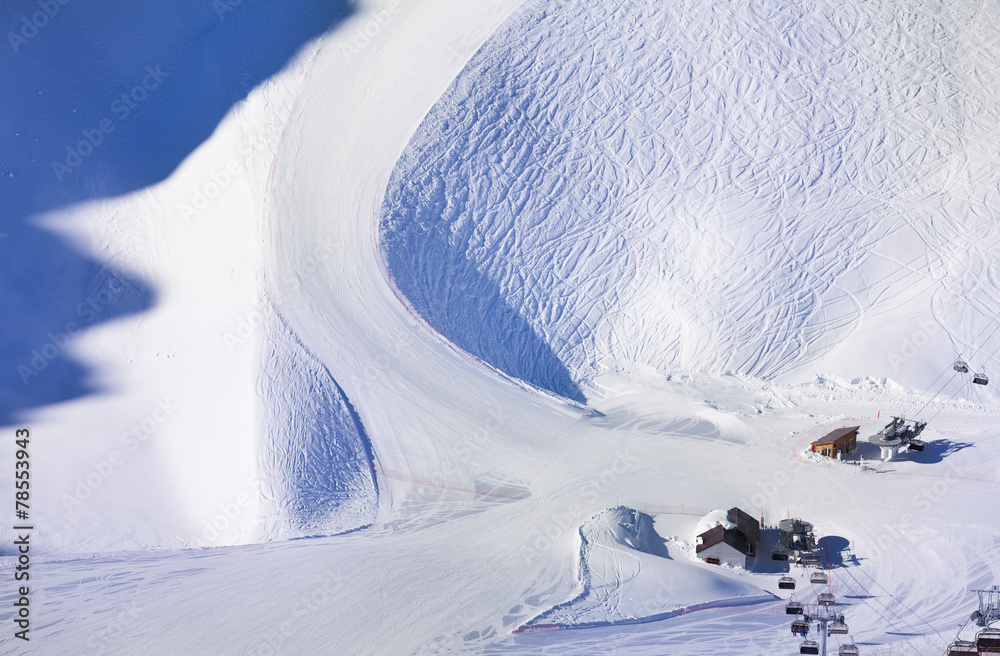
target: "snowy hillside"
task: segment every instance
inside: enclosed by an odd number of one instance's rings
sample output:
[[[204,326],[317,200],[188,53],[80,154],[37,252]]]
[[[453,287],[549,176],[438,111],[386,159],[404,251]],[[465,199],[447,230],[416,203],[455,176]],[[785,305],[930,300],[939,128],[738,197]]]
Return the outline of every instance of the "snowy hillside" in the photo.
[[[49,73],[38,95],[29,75],[5,68],[18,100],[3,121],[29,125],[43,159],[105,110],[107,92],[161,52],[172,81],[62,187],[22,144],[0,154],[19,195],[0,232],[3,308],[39,310],[4,326],[3,435],[28,426],[32,434],[31,642],[0,631],[0,652],[34,654],[616,654],[794,654],[802,639],[791,636],[780,577],[794,579],[796,601],[831,592],[851,629],[830,644],[856,644],[864,655],[940,655],[976,606],[972,589],[1000,583],[1000,538],[994,506],[1000,479],[1000,288],[998,280],[1000,10],[971,2],[683,2],[531,0],[366,0],[290,12],[266,1],[172,11],[142,49],[145,12],[106,5],[88,18],[72,3],[30,42],[41,71],[78,56],[80,75],[133,52],[119,79],[72,90]],[[698,560],[698,535],[735,505],[764,524],[761,555],[742,568]],[[769,557],[778,520],[800,516],[814,525],[827,584],[810,584],[810,569]],[[925,447],[884,462],[868,439],[895,414],[926,421]],[[832,430],[859,425],[858,447],[838,460],[819,456],[809,445]],[[1,529],[0,604],[14,608],[15,533]],[[78,43],[105,10],[116,30],[103,50]],[[70,336],[52,335],[92,300],[101,307]],[[13,490],[14,449],[0,450],[0,489]],[[193,114],[183,131],[168,121],[148,154],[150,121]],[[56,91],[78,100],[84,117],[62,119]],[[47,363],[25,385],[16,366],[30,363],[35,348]],[[995,376],[988,386],[971,383],[978,370]]]
[[[582,386],[606,370],[647,376],[677,370],[731,371],[770,378],[820,359],[865,327],[864,343],[896,348],[899,320],[925,319],[934,326],[945,359],[957,350],[988,366],[1000,343],[974,341],[1000,309],[992,284],[998,241],[996,215],[1000,194],[992,174],[998,165],[997,82],[989,48],[979,45],[989,10],[954,7],[940,16],[918,6],[901,16],[893,4],[812,3],[806,7],[776,1],[729,4],[686,2],[657,7],[645,2],[601,3],[530,2],[483,46],[423,121],[394,170],[386,195],[381,231],[386,260],[399,288],[428,321],[458,345],[512,375],[577,400]],[[927,375],[921,364],[892,365],[883,359],[853,370],[853,375]]]

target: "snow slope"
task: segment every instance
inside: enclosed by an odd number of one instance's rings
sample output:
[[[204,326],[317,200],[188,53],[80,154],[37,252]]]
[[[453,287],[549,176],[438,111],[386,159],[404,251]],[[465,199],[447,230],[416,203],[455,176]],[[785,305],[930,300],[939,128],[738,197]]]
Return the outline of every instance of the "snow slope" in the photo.
[[[813,5],[686,3],[681,11],[652,4],[526,5],[514,0],[415,0],[403,6],[371,4],[320,41],[311,62],[259,91],[207,145],[224,164],[240,143],[226,143],[240,117],[269,117],[272,104],[282,109],[280,136],[249,156],[245,186],[231,187],[236,210],[213,213],[251,244],[209,246],[233,259],[205,269],[180,298],[210,311],[220,366],[184,369],[129,368],[112,347],[124,334],[140,345],[144,320],[166,333],[167,318],[133,317],[89,347],[125,389],[151,379],[185,394],[186,419],[142,466],[117,473],[84,507],[92,523],[85,546],[60,516],[57,496],[39,502],[47,533],[34,559],[35,636],[27,647],[0,633],[0,650],[28,653],[271,654],[642,654],[795,653],[782,603],[712,607],[644,624],[514,633],[514,629],[580,597],[580,530],[622,555],[621,564],[592,562],[616,582],[631,551],[653,569],[678,565],[699,518],[713,508],[741,507],[772,522],[792,513],[814,523],[829,556],[834,592],[865,654],[938,654],[973,607],[969,589],[1000,578],[1000,536],[988,504],[997,489],[998,414],[992,393],[944,376],[945,393],[933,400],[920,391],[961,351],[978,366],[990,363],[996,293],[990,256],[995,185],[980,173],[993,164],[990,92],[996,22],[989,7],[874,4]],[[663,138],[632,139],[620,129],[565,169],[566,197],[605,208],[577,213],[501,212],[470,266],[459,244],[428,239],[405,216],[436,216],[405,196],[399,167],[424,165],[412,150],[435,141],[440,99],[477,91],[457,85],[488,64],[498,77],[527,68],[495,35],[535,35],[524,42],[552,60],[591,43],[590,60],[556,72],[584,85],[590,62],[615,68],[637,58],[649,67],[599,79],[613,85],[602,107],[644,110],[619,121],[631,129],[669,105],[621,92],[642,78],[640,91],[690,94],[693,109],[670,142],[678,157],[641,159],[642,149],[665,147]],[[339,535],[206,549],[120,551],[122,545],[164,545],[178,529],[196,532],[263,472],[279,511],[270,538],[371,526]],[[805,455],[810,441],[839,425],[862,425],[862,437],[880,428],[886,414],[909,408],[932,419],[927,450],[886,464],[818,461]],[[829,156],[818,117],[848,97],[816,72],[817,101],[801,99],[798,114],[776,114],[777,88],[793,102],[792,81],[774,73],[791,67],[803,75],[827,68],[841,80],[888,80],[883,87],[855,89],[849,97],[872,123],[829,135],[856,169],[767,144],[773,136]],[[76,444],[71,428],[95,436],[119,398],[59,408],[40,416],[32,431],[51,438],[36,462],[83,467],[107,444]],[[86,230],[141,261],[158,234],[102,233],[101,218],[125,208],[179,207],[205,180],[184,170],[156,190],[100,204]],[[666,176],[674,160],[692,168],[692,187],[667,186],[675,233],[688,238],[660,268],[647,253],[671,243],[635,205],[642,174]],[[688,601],[721,601],[737,590],[774,590],[777,573],[720,572],[684,562]],[[524,285],[532,261],[545,276],[558,269],[537,244],[549,237],[567,280],[559,302],[595,319],[562,341],[546,331],[552,284]],[[422,304],[458,273],[501,288],[505,304],[436,315]],[[654,518],[673,563],[631,529],[586,521],[621,505]],[[635,600],[604,611],[602,621],[657,611],[641,576],[634,586],[603,585],[594,594]],[[673,300],[693,328],[674,329],[691,351],[662,350]],[[962,102],[962,148],[946,149],[959,123],[916,120]],[[754,109],[726,80],[754,80],[772,105]],[[440,322],[481,315],[525,332],[505,342],[487,325]],[[510,269],[477,268],[503,239],[521,234],[509,247]],[[963,200],[970,214],[921,215],[947,192]],[[883,133],[927,149],[924,159],[900,149],[865,147]],[[780,187],[781,176],[816,165],[817,187]],[[443,268],[410,278],[411,247]],[[548,106],[603,119],[570,93]],[[758,298],[756,282],[775,298],[802,293],[801,311]],[[140,537],[113,529],[144,510],[150,515]],[[555,353],[534,371],[510,347]],[[253,540],[256,505],[228,530]],[[212,302],[230,270],[241,294]],[[788,195],[788,208],[812,208],[776,217],[762,209]],[[933,95],[912,103],[902,81],[911,78]],[[924,172],[950,153],[969,154],[952,169]],[[573,236],[583,219],[600,220],[592,238]],[[590,179],[612,181],[608,195],[586,193]],[[540,231],[503,228],[506,219],[540,223]],[[256,231],[238,232],[239,215],[256,217]],[[861,217],[870,206],[889,213],[884,223]],[[666,63],[676,50],[681,73],[666,76]],[[476,103],[510,100],[498,87]],[[158,309],[179,318],[188,306],[181,302]],[[531,92],[574,88],[532,81]],[[445,189],[461,188],[454,171],[441,179]],[[719,66],[707,71],[700,50],[711,52]],[[820,226],[815,214],[853,222]],[[186,267],[149,268],[151,279]],[[483,152],[517,152],[483,141]],[[928,317],[940,318],[938,332],[922,327]],[[933,136],[916,131],[924,123],[940,126]],[[927,292],[938,273],[946,291]],[[781,374],[808,361],[799,378]],[[228,351],[225,332],[244,340]],[[493,167],[497,180],[519,168]],[[701,266],[683,255],[707,253]],[[257,327],[241,337],[240,319]]]
[[[936,373],[910,357],[886,360],[885,354],[926,325],[933,335],[916,335],[946,354],[963,353],[979,366],[995,365],[1000,340],[982,333],[1000,310],[995,288],[996,215],[1000,194],[990,173],[997,165],[997,99],[988,44],[993,8],[961,2],[942,12],[917,2],[908,11],[891,3],[816,2],[804,7],[773,0],[744,4],[674,3],[665,8],[636,0],[611,4],[552,1],[531,2],[485,44],[424,119],[393,171],[382,212],[381,244],[396,284],[428,321],[456,344],[510,374],[573,399],[602,371],[647,375],[679,370],[731,371],[768,378],[800,369],[849,342],[853,350],[882,351],[882,358],[864,360],[866,374],[911,377],[926,384]],[[851,376],[861,361],[841,353],[821,362]]]

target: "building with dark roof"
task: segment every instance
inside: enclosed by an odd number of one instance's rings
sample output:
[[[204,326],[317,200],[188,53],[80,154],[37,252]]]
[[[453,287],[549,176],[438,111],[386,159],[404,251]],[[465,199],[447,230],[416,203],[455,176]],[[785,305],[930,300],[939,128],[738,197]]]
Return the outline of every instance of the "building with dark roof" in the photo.
[[[859,426],[836,429],[825,436],[813,442],[811,446],[811,450],[821,455],[833,458],[837,458],[842,453],[848,453],[856,447]]]
[[[758,521],[738,508],[734,507],[728,511],[727,518],[731,527],[718,525],[697,536],[696,554],[700,558],[712,564],[727,564],[737,567],[746,567],[746,557],[755,557],[760,537],[760,525]]]

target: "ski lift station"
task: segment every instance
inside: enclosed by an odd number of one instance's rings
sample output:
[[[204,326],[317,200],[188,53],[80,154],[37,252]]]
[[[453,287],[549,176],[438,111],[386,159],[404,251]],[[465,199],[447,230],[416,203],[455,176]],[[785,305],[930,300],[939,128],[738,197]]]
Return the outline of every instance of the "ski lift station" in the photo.
[[[856,447],[858,432],[861,426],[854,426],[852,427],[838,428],[825,436],[813,442],[811,446],[812,451],[826,457],[837,459],[844,453],[848,453]]]
[[[898,454],[899,449],[904,447],[914,451],[920,451],[924,450],[924,443],[917,438],[927,425],[927,422],[908,421],[901,417],[893,417],[892,421],[881,431],[869,438],[869,442],[879,447],[881,451],[881,459],[885,461],[890,460]]]
[[[813,531],[813,525],[800,519],[791,518],[780,521],[778,525],[779,533],[779,546],[771,555],[774,560],[786,561],[798,554],[811,552],[816,546],[816,540]]]

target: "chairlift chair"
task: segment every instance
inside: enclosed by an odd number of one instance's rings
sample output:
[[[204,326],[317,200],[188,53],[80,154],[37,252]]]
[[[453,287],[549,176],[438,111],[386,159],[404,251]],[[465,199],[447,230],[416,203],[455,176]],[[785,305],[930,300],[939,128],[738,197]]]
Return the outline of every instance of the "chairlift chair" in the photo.
[[[857,646],[853,644],[846,644],[840,646],[838,652],[838,656],[859,656],[859,650]]]
[[[974,642],[962,640],[957,640],[949,646],[948,656],[963,656],[978,655],[979,652]]]
[[[781,589],[794,590],[796,586],[795,583],[795,579],[789,576],[784,576],[779,579],[778,584],[778,588]]]
[[[800,654],[806,654],[817,655],[820,653],[819,648],[819,644],[814,641],[807,640],[800,644]]]
[[[849,630],[848,625],[842,620],[834,622],[830,625],[830,633],[833,634],[844,635],[848,634]]]
[[[804,611],[804,606],[801,602],[790,601],[786,606],[786,614],[793,615],[801,615]]]
[[[825,592],[818,595],[817,601],[820,605],[831,606],[835,604],[836,602],[835,596],[831,593]]]
[[[808,635],[809,629],[809,624],[803,620],[794,620],[791,626],[791,631],[793,636],[799,636],[804,637]]]
[[[924,442],[920,440],[912,439],[908,444],[908,449],[914,451],[919,451],[917,452],[923,451],[925,446]]]
[[[953,367],[956,372],[963,373],[968,373],[969,369],[967,363],[960,359],[954,363]]]
[[[987,385],[989,381],[988,376],[984,373],[979,372],[974,374],[972,383],[982,385]]]
[[[810,574],[810,583],[817,584],[827,584],[829,581],[828,577],[826,573],[821,571],[816,571]]]
[[[1000,654],[1000,630],[994,629],[989,629],[980,632],[977,636],[976,645],[980,655],[985,654]]]
[[[803,565],[819,565],[821,562],[821,558],[819,554],[810,552],[803,554],[801,559]]]
[[[773,551],[772,554],[772,559],[776,561],[789,561],[789,554],[784,551]]]

